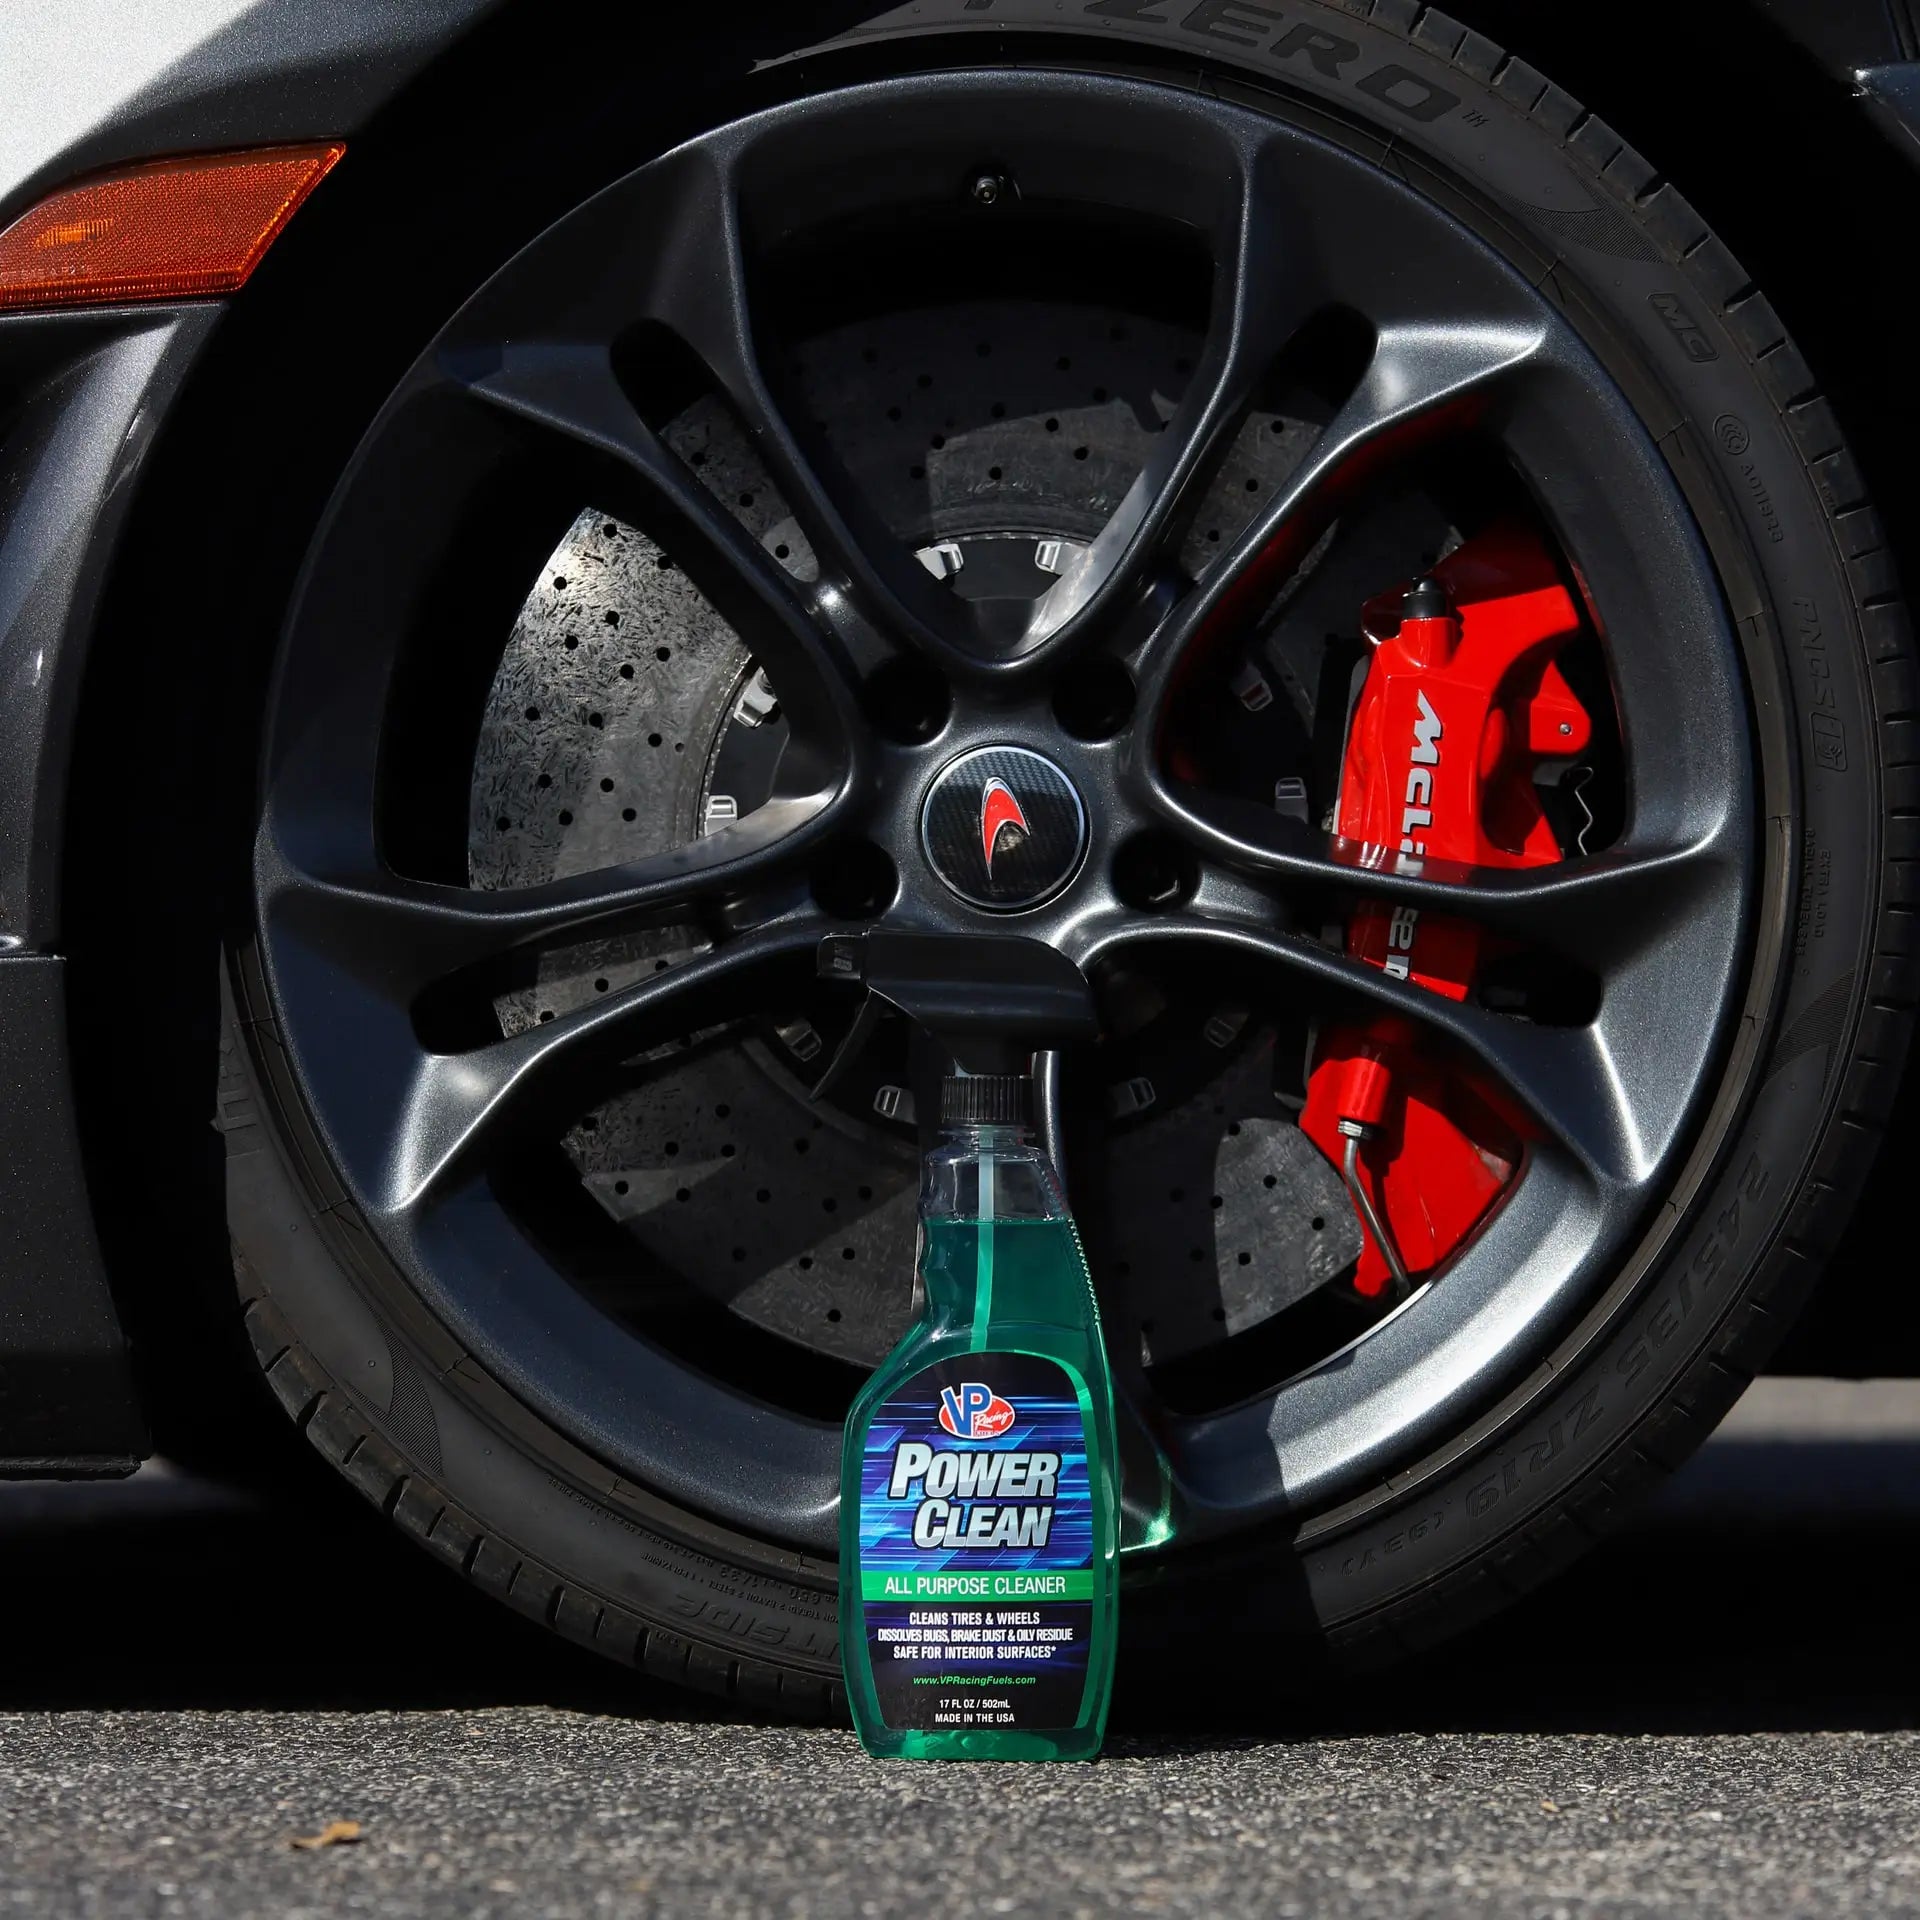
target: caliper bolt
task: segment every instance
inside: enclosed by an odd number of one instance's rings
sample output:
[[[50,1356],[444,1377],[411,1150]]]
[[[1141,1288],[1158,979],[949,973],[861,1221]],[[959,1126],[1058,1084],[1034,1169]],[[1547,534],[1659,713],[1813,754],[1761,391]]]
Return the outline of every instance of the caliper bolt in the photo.
[[[1000,201],[1006,191],[1007,183],[1003,175],[983,171],[973,179],[970,190],[973,200],[982,207],[992,207]]]

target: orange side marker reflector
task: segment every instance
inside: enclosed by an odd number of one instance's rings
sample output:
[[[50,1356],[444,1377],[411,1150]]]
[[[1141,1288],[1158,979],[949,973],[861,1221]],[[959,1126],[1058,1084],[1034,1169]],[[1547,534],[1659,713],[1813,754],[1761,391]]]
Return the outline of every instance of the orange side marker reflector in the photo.
[[[62,189],[22,215],[0,235],[0,311],[110,303],[189,300],[225,295],[241,287],[300,205],[346,150],[340,142],[150,161]]]

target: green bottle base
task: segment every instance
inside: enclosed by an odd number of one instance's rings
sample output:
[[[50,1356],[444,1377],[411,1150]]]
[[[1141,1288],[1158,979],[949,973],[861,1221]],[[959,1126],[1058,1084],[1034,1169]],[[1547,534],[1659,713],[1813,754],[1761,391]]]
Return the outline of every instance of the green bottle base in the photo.
[[[947,1760],[980,1762],[1005,1761],[1088,1761],[1097,1757],[1104,1742],[1104,1725],[1055,1732],[1017,1731],[902,1732],[856,1724],[856,1731],[866,1754],[878,1759]]]

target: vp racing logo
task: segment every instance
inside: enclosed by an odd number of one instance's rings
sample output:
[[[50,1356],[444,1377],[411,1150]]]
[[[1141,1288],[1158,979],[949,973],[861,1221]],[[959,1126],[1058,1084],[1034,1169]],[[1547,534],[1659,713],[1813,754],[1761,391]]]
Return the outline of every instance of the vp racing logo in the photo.
[[[991,1439],[1005,1432],[1015,1419],[1015,1410],[1011,1404],[981,1383],[963,1383],[959,1388],[942,1388],[938,1418],[940,1426],[953,1437],[965,1440]]]
[[[996,854],[1004,844],[1010,852],[1029,838],[1030,830],[1022,805],[1003,779],[992,777],[983,784],[981,805],[981,838],[987,874],[991,878]]]
[[[911,1504],[911,1519],[905,1530],[916,1550],[987,1550],[1048,1547],[1065,1456],[1059,1451],[1018,1446],[944,1446],[904,1437],[895,1442],[884,1485],[885,1500]],[[962,1443],[990,1440],[1007,1432],[1017,1417],[1013,1406],[984,1383],[968,1382],[941,1390],[937,1416],[942,1431]]]

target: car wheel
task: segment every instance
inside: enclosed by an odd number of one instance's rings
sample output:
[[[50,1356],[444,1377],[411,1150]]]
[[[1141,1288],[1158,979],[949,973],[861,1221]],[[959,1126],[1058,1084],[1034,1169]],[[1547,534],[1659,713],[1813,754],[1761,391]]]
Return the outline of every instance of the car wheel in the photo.
[[[248,914],[230,942],[222,1107],[231,1225],[248,1327],[270,1383],[316,1447],[428,1549],[523,1612],[645,1668],[800,1714],[838,1701],[833,1596],[838,1424],[859,1381],[907,1324],[925,1059],[897,1032],[814,1097],[851,1012],[813,978],[822,934],[867,925],[1029,932],[1070,952],[1097,982],[1103,1041],[1051,1063],[1045,1114],[1082,1218],[1127,1413],[1128,1630],[1139,1647],[1223,1617],[1365,1655],[1435,1638],[1547,1574],[1712,1428],[1804,1296],[1870,1163],[1906,1047],[1914,988],[1904,864],[1914,804],[1911,651],[1880,529],[1816,381],[1758,293],[1676,190],[1558,87],[1429,8],[1154,9],[1103,4],[1066,32],[1054,6],[1006,0],[987,29],[890,14],[790,65],[781,98],[661,156],[566,214],[459,307],[368,429],[311,541],[269,700]],[[1498,530],[1519,528],[1578,611],[1560,666],[1593,722],[1592,745],[1540,789],[1552,857],[1519,872],[1379,860],[1332,837],[1365,602]],[[1404,1296],[1355,1285],[1363,1233],[1339,1170],[1298,1124],[1311,1064],[1336,1021],[1401,1019],[1441,1082],[1479,1087],[1514,1118],[1491,1200]],[[944,873],[923,827],[932,783],[963,752],[1014,745],[1043,753],[1085,807],[1085,856],[1043,891],[986,902]],[[1513,962],[1460,998],[1420,990],[1345,951],[1365,900],[1487,927]]]

